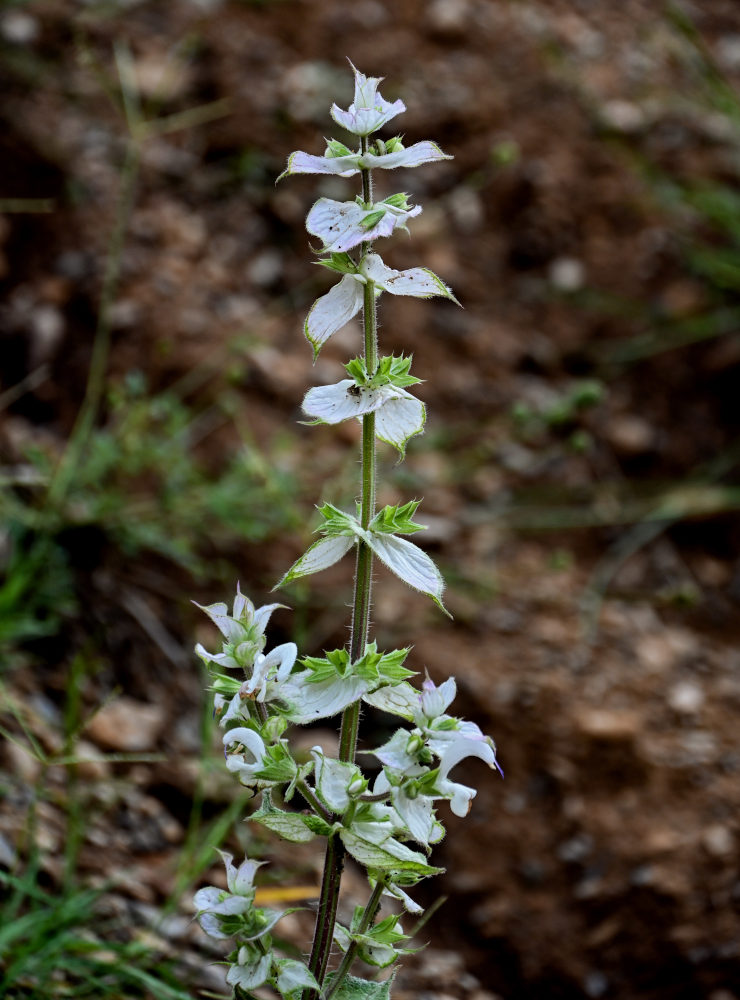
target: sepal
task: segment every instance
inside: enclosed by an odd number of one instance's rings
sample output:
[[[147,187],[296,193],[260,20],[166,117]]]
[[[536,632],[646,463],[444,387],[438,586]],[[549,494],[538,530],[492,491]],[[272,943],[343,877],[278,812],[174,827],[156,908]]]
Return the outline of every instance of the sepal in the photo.
[[[369,525],[370,531],[386,534],[398,533],[403,534],[411,534],[422,530],[426,530],[426,526],[413,522],[413,517],[422,501],[413,500],[403,505],[387,505],[375,515]]]
[[[406,388],[411,385],[421,383],[422,380],[410,375],[410,369],[412,357],[398,356],[385,356],[380,359],[374,373],[368,374],[365,359],[361,357],[354,358],[344,366],[351,379],[361,386],[368,386],[376,388],[389,384],[398,388]]]

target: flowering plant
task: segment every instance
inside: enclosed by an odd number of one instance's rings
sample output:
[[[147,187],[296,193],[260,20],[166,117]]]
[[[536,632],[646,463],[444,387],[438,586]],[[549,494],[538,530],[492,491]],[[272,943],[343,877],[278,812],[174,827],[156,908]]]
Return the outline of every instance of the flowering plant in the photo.
[[[238,587],[231,615],[223,602],[202,608],[224,637],[220,653],[195,647],[210,672],[228,770],[262,798],[259,810],[250,817],[291,842],[325,839],[325,861],[312,950],[307,962],[278,956],[270,932],[283,914],[254,906],[257,864],[246,859],[236,868],[225,853],[227,890],[205,886],[194,896],[198,920],[208,935],[234,941],[227,979],[238,997],[267,984],[288,1000],[316,992],[325,1000],[386,1000],[391,985],[348,975],[355,959],[383,969],[408,950],[397,906],[414,915],[424,912],[406,891],[438,871],[427,857],[445,832],[436,809],[446,799],[455,815],[466,816],[477,791],[450,778],[451,771],[468,756],[499,769],[494,742],[474,723],[445,714],[457,691],[452,677],[438,686],[427,676],[419,690],[408,682],[415,674],[405,666],[409,648],[380,652],[369,634],[373,557],[444,610],[442,577],[430,556],[404,536],[424,530],[414,519],[419,501],[376,509],[376,439],[389,443],[403,456],[408,439],[424,430],[425,405],[407,390],[420,381],[410,374],[411,359],[378,353],[376,306],[380,294],[455,297],[443,281],[425,267],[395,271],[374,251],[373,240],[390,235],[420,213],[402,193],[374,201],[372,170],[412,167],[449,158],[431,141],[404,148],[400,138],[370,141],[369,137],[406,108],[402,101],[387,102],[378,94],[379,81],[354,70],[355,98],[346,112],[333,105],[332,119],[360,140],[356,150],[330,139],[323,157],[294,151],[282,176],[303,173],[361,176],[362,194],[347,203],[321,197],[307,215],[307,230],[322,241],[320,263],[341,277],[310,309],[303,329],[316,358],[326,340],[362,310],[365,350],[345,366],[348,378],[309,390],[303,402],[304,413],[316,423],[335,424],[352,418],[362,421],[362,487],[356,513],[348,513],[327,502],[320,507],[320,536],[283,576],[278,586],[328,567],[352,551],[356,561],[351,636],[347,647],[299,659],[296,644],[285,643],[265,653],[267,624],[278,603],[256,608]],[[372,785],[357,762],[357,734],[362,703],[398,717],[404,723],[382,746],[361,752],[381,765]],[[285,735],[289,727],[341,714],[339,753],[334,759],[316,745],[307,761],[296,760]],[[337,920],[339,887],[345,855],[366,869],[370,890],[366,904],[357,908],[347,927]],[[344,953],[336,969],[328,971],[332,946]],[[378,917],[384,897],[396,902],[387,917]],[[296,794],[303,800],[301,812],[287,808]]]

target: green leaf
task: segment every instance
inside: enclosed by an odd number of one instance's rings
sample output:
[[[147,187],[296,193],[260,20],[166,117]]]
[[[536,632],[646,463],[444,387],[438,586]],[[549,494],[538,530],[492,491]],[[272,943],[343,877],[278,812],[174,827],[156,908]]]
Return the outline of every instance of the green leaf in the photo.
[[[391,195],[385,198],[381,203],[400,209],[405,210],[409,209],[408,195],[402,192]]]
[[[340,274],[356,274],[358,270],[357,266],[349,254],[345,252],[333,252],[328,257],[317,260],[316,263]]]
[[[327,141],[326,151],[324,155],[328,157],[333,158],[352,155],[354,151],[350,149],[340,141],[335,139],[331,139]]]
[[[332,504],[328,502],[317,508],[324,522],[317,530],[326,536],[361,535],[362,531],[356,517],[343,511]]]
[[[325,658],[309,657],[303,658],[300,662],[311,671],[311,675],[308,679],[308,683],[319,683],[338,677],[344,678],[354,672],[350,668],[349,652],[345,649],[338,649],[326,653]]]
[[[313,840],[316,835],[327,836],[331,833],[331,826],[319,817],[300,813],[289,813],[274,808],[269,804],[263,804],[261,809],[252,815],[251,819],[266,827],[287,840],[296,843],[305,843]]]
[[[391,990],[394,976],[383,982],[375,982],[348,975],[343,981],[334,995],[334,1000],[391,1000]],[[334,975],[330,975],[327,979],[327,984],[331,984]]]
[[[258,779],[284,783],[292,781],[297,771],[297,767],[284,741],[267,747],[263,760],[262,767],[254,774]]]
[[[354,379],[355,383],[362,386],[368,384],[369,380],[365,360],[360,357],[356,357],[346,364],[344,366],[350,378]]]
[[[412,361],[412,357],[401,356],[385,356],[380,359],[376,370],[369,382],[372,387],[378,387],[385,384],[391,384],[400,388],[405,388],[411,385],[419,383],[423,380],[410,376],[409,372]]]
[[[377,513],[369,525],[369,531],[388,534],[411,534],[421,530],[426,530],[426,526],[416,523],[412,519],[421,502],[414,500],[402,505],[387,505]]]
[[[414,675],[415,671],[411,671],[401,666],[410,652],[410,648],[396,650],[386,653],[378,653],[377,644],[374,642],[367,645],[364,656],[353,664],[353,672],[359,676],[378,685],[386,683],[398,683]]]
[[[422,875],[429,876],[441,873],[442,869],[428,865],[424,855],[409,848],[391,838],[385,840],[382,847],[371,843],[357,836],[352,830],[342,829],[340,836],[348,852],[363,866],[387,872],[397,872],[410,871]]]

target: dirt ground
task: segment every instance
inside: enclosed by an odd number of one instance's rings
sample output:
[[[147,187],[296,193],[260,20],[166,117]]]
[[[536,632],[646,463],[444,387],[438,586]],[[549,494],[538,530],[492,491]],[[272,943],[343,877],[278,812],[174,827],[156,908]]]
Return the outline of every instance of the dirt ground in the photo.
[[[737,117],[716,99],[716,81],[740,89],[740,11],[732,0],[680,4],[700,34],[694,38],[660,6],[639,0],[416,0],[70,3],[43,0],[0,10],[0,199],[51,199],[53,211],[8,211],[0,217],[0,460],[5,471],[26,468],[28,447],[61,455],[84,394],[109,249],[132,149],[140,156],[110,318],[109,386],[143,370],[151,393],[184,383],[189,406],[209,414],[227,394],[234,422],[216,421],[195,447],[214,467],[238,451],[238,425],[286,477],[304,518],[320,500],[349,504],[356,489],[356,432],[298,425],[305,388],[335,380],[360,343],[355,328],[336,336],[313,368],[301,331],[304,314],[329,282],[313,265],[303,219],[316,196],[351,196],[352,180],[296,178],[273,184],[291,150],[322,152],[330,105],[352,99],[347,58],[366,73],[386,76],[384,95],[405,99],[404,143],[434,138],[455,160],[382,178],[383,193],[406,189],[425,212],[382,253],[392,267],[429,266],[453,288],[465,309],[441,301],[382,300],[381,342],[387,353],[411,353],[429,414],[426,436],[412,443],[404,466],[383,450],[381,503],[422,496],[427,547],[445,572],[453,623],[379,569],[374,621],[380,647],[413,644],[413,668],[458,679],[459,710],[496,738],[505,781],[471,767],[480,790],[467,820],[449,819],[447,838],[433,856],[449,873],[428,887],[428,902],[448,896],[425,930],[431,945],[404,963],[397,998],[687,1000],[740,998],[740,800],[737,495],[740,329],[731,282],[720,287],[687,262],[690,246],[718,244],[717,231],[675,199],[680,184],[738,184]],[[175,870],[199,773],[202,681],[190,648],[208,633],[188,604],[226,598],[236,582],[221,569],[227,556],[258,603],[309,540],[301,524],[262,543],[211,540],[212,571],[197,582],[159,555],[129,557],[112,543],[103,514],[94,525],[71,503],[63,536],[80,604],[53,641],[20,643],[9,685],[44,720],[56,720],[74,658],[95,636],[97,669],[84,683],[86,705],[104,704],[82,737],[88,751],[163,753],[158,762],[88,764],[83,774],[90,820],[80,855],[81,873],[95,882],[113,867],[126,875],[107,903],[123,927],[151,928],[177,883]],[[340,566],[285,599],[299,610],[275,616],[278,642],[301,630],[303,654],[344,642],[350,570]],[[183,900],[156,933],[193,988],[218,988],[218,969]],[[10,788],[0,823],[5,867],[20,842],[25,789],[39,778],[38,765],[9,742],[3,749]],[[118,72],[131,70],[146,118],[166,123],[131,140],[116,92]],[[60,876],[65,824],[51,794],[42,814],[44,865],[50,883]],[[317,879],[318,857],[278,847],[278,870],[303,883]],[[210,783],[204,811],[211,818],[237,794],[225,776]],[[66,776],[56,767],[47,778],[63,796]],[[363,888],[350,871],[345,906]]]

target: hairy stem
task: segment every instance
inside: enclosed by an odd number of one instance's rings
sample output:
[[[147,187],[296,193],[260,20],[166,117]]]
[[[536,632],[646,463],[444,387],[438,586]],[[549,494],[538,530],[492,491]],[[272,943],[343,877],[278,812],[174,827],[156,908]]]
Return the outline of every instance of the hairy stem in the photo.
[[[296,789],[310,807],[322,818],[327,822],[331,824],[333,816],[320,800],[304,779],[300,779],[296,785]]]
[[[332,943],[339,895],[339,890],[345,855],[345,849],[343,844],[335,834],[328,838],[326,850],[319,907],[317,912],[315,932],[311,955],[309,961],[309,968],[319,984],[323,983]],[[308,990],[303,996],[307,996]]]
[[[323,983],[332,943],[345,850],[341,841],[334,835],[327,844],[324,873],[309,968],[319,983]],[[369,635],[372,585],[372,552],[363,541],[359,541],[357,551],[350,644],[350,655],[352,663],[364,654]],[[376,489],[375,413],[363,415],[362,444],[362,477],[360,521],[366,529],[375,514]],[[363,317],[365,365],[369,374],[374,373],[378,363],[376,299],[374,284],[368,281],[364,289]],[[340,734],[339,759],[346,762],[354,762],[360,715],[360,700],[343,712]],[[362,198],[368,205],[373,201],[371,170],[362,169]],[[365,256],[370,250],[370,243],[362,243],[361,256]],[[361,147],[364,153],[368,148],[368,137],[361,137]]]
[[[334,976],[330,985],[324,994],[324,1000],[329,1000],[337,990],[348,973],[357,955],[359,945],[353,940],[349,945],[341,963]],[[382,893],[385,887],[384,879],[379,879],[367,904],[356,933],[364,934],[371,926],[381,902]]]

